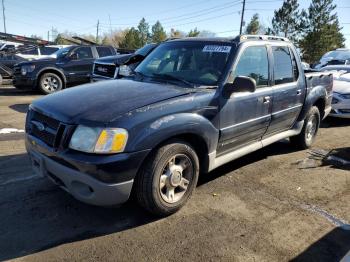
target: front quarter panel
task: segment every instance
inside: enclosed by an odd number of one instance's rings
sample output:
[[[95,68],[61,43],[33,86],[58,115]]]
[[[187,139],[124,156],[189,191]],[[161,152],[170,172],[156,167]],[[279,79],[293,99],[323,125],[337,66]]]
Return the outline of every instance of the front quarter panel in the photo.
[[[127,129],[129,133],[129,138],[125,151],[132,152],[149,149],[152,149],[162,142],[172,137],[184,134],[192,134],[200,136],[205,142],[208,150],[215,150],[217,143],[219,134],[218,125],[218,115],[217,98],[215,90],[208,92],[201,92],[187,95],[163,101],[158,103],[134,110],[115,120],[111,125]]]

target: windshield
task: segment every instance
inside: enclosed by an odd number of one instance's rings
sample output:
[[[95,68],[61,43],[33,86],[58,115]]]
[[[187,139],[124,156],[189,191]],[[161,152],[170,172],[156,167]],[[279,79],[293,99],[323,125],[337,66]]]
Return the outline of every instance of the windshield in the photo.
[[[224,70],[232,47],[230,43],[214,42],[170,42],[162,44],[159,46],[147,56],[134,71],[148,77],[177,79],[197,85],[206,85],[211,86],[216,85]]]
[[[136,54],[144,56],[146,56],[155,45],[156,44],[148,44],[143,47],[137,50],[135,53]]]
[[[350,59],[350,51],[343,50],[345,51],[331,51],[325,54],[321,59],[322,60],[343,60]]]
[[[67,47],[60,49],[53,53],[52,55],[58,57],[56,58],[61,58],[67,55],[71,49],[73,47]]]

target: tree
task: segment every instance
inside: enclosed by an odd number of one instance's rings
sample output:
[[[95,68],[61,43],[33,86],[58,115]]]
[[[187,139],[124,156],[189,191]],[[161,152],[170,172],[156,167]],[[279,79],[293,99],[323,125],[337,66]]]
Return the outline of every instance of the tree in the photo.
[[[201,30],[198,36],[201,37],[215,37],[216,35],[215,33],[208,30]]]
[[[246,28],[246,34],[254,34],[254,35],[259,33],[260,31],[260,27],[259,16],[256,12],[256,14],[254,14]]]
[[[197,30],[197,26],[195,29],[194,27],[194,30],[191,29],[187,36],[188,37],[196,37],[200,35],[200,31]]]
[[[119,43],[119,47],[123,48],[132,49],[137,49],[143,46],[141,43],[140,37],[139,35],[139,31],[133,27],[127,31],[123,40]]]
[[[150,36],[149,29],[149,25],[146,21],[145,18],[142,18],[139,23],[138,26],[139,37],[141,46],[144,46],[148,41]]]
[[[297,0],[284,0],[282,7],[279,9],[274,11],[274,16],[272,20],[272,30],[269,28],[273,34],[278,35],[282,34],[283,36],[288,38],[293,41],[296,42],[302,31],[302,25],[300,21],[301,14],[299,10],[299,5]]]
[[[185,37],[186,34],[183,32],[179,30],[172,28],[170,33],[170,37],[175,38],[180,38]]]
[[[29,36],[32,38],[38,39],[42,39],[42,37],[34,34],[33,34]]]
[[[163,41],[167,38],[166,33],[164,29],[159,21],[157,21],[152,27],[152,42],[157,43],[159,43]]]
[[[303,12],[305,27],[306,29],[304,35],[299,44],[306,62],[310,63],[314,63],[318,61],[322,55],[329,51],[337,48],[344,47],[344,42],[345,40],[343,34],[340,32],[342,28],[340,27],[338,17],[334,11],[336,7],[332,0],[313,0],[308,9],[308,10]]]

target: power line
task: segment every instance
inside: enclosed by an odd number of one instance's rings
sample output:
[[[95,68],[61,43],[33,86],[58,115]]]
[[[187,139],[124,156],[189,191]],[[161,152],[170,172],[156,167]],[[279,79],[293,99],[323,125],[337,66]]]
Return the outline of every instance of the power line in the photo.
[[[182,6],[177,8],[168,9],[164,10],[161,10],[155,13],[152,13],[144,14],[144,16],[153,16],[153,15],[158,17],[160,12],[161,13],[164,14],[164,13],[168,13],[183,9],[194,6],[199,5],[203,3],[206,3],[213,0],[204,0],[197,2]],[[124,20],[139,19],[139,17],[136,17],[130,18],[130,16],[126,17],[124,17],[118,18],[118,21]]]
[[[226,2],[222,4],[213,6],[209,8],[207,8],[184,14],[178,16],[163,18],[159,18],[156,20],[147,21],[150,23],[154,23],[157,21],[161,21],[163,25],[165,24],[169,24],[170,22],[166,21],[171,21],[171,24],[172,23],[177,21],[181,21],[201,16],[212,13],[229,8],[230,7],[237,5],[242,2],[240,1],[242,0],[237,0],[233,2],[232,1]],[[125,23],[123,24],[113,24],[111,25],[118,26],[132,26],[135,24],[133,23]],[[101,23],[102,25],[106,27],[108,25],[105,23]]]

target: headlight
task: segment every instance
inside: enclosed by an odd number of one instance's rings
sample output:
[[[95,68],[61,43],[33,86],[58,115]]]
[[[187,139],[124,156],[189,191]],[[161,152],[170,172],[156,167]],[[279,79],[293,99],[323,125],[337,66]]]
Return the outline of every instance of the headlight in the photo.
[[[127,76],[131,75],[132,71],[128,65],[121,65],[119,68],[119,72],[118,74],[122,76]]]
[[[22,75],[26,75],[26,74],[34,71],[35,67],[35,65],[25,65],[21,67],[21,73]]]
[[[125,129],[119,128],[97,128],[82,126],[78,126],[73,135],[70,141],[69,147],[76,150],[89,153],[99,153],[103,154],[108,153],[116,153],[123,152],[125,148],[127,141],[128,137],[128,133]]]

